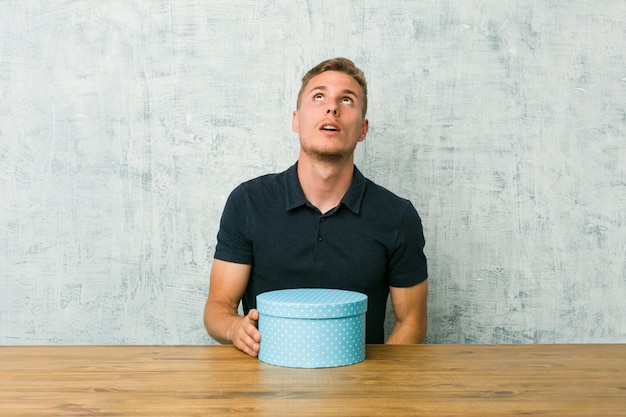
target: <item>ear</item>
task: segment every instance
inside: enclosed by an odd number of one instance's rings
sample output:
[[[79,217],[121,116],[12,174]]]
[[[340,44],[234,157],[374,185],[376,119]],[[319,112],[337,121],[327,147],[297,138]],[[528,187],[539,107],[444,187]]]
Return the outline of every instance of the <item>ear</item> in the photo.
[[[299,133],[299,115],[297,110],[292,112],[292,129],[295,133]]]
[[[369,123],[367,119],[365,119],[362,121],[361,130],[361,134],[358,140],[360,142],[362,142],[365,138],[367,134],[369,127]]]

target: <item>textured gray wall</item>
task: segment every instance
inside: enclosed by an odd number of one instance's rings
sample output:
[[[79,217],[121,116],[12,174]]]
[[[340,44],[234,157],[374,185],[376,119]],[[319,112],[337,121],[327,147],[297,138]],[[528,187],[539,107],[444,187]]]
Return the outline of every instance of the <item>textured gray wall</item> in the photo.
[[[423,218],[430,266],[430,343],[626,342],[626,3],[622,0],[481,1],[463,0],[415,1],[398,0],[320,1],[92,0],[0,0],[0,344],[120,343],[209,344],[201,319],[219,219],[226,196],[237,183],[260,174],[283,170],[295,161],[299,144],[289,125],[300,78],[311,65],[331,56],[348,56],[366,71],[370,87],[370,135],[357,151],[357,164],[369,178],[412,200]]]

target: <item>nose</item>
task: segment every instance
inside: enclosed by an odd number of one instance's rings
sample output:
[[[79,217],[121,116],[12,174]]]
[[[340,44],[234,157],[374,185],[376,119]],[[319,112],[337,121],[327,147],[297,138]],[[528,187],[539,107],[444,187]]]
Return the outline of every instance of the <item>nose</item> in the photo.
[[[327,114],[333,113],[331,114],[336,115],[337,115],[338,111],[337,112],[337,107],[332,107],[327,110]]]

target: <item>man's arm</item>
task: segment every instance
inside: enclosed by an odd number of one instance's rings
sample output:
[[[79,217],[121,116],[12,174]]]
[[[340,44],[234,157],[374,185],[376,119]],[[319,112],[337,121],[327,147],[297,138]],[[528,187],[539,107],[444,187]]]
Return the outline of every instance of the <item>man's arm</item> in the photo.
[[[238,306],[248,282],[251,269],[251,265],[233,263],[214,259],[211,272],[209,292],[204,312],[204,324],[209,335],[220,343],[232,343],[235,347],[252,356],[257,356],[260,346],[260,334],[257,328],[258,312],[252,308],[247,315],[243,317],[238,314]]]
[[[396,324],[391,334],[386,343],[391,344],[413,344],[422,343],[425,337],[427,329],[427,308],[428,280],[424,281],[411,287],[402,288],[398,287],[390,287],[390,292],[393,309],[396,317]]]

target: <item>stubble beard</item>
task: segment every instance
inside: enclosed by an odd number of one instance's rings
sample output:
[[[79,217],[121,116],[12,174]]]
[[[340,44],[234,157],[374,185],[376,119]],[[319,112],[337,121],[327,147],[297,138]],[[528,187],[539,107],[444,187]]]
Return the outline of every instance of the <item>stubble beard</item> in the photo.
[[[356,147],[356,143],[352,149],[344,149],[336,150],[326,149],[319,147],[310,147],[302,146],[303,152],[310,158],[315,161],[327,164],[336,164],[344,162],[350,160],[353,156]]]
[[[317,150],[305,150],[304,152],[312,159],[319,162],[330,164],[334,164],[346,161],[350,157],[351,153],[345,152],[328,152]]]

